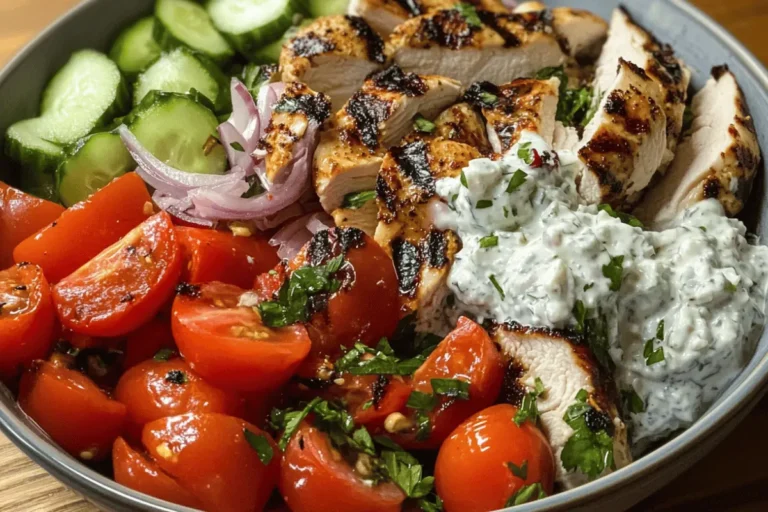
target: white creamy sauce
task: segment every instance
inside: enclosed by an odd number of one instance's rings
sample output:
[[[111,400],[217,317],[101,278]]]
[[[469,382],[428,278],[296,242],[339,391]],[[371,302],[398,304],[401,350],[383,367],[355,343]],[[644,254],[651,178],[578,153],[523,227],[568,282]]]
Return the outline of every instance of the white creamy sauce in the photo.
[[[631,226],[580,200],[574,182],[573,154],[560,152],[560,166],[533,168],[517,156],[520,148],[534,148],[541,154],[555,155],[540,137],[526,132],[518,145],[499,161],[478,158],[463,171],[463,177],[438,180],[437,191],[450,207],[436,211],[437,227],[454,230],[464,243],[449,274],[449,287],[455,297],[454,314],[467,313],[480,320],[513,321],[525,325],[563,329],[576,326],[575,307],[580,300],[593,316],[601,315],[608,324],[609,355],[616,366],[615,376],[619,390],[634,390],[645,403],[645,411],[628,417],[636,447],[661,439],[694,422],[749,362],[755,337],[764,324],[768,261],[768,248],[747,243],[745,226],[737,220],[727,218],[716,200],[701,202],[683,213],[672,228],[658,233]],[[652,350],[664,349],[664,360],[648,366],[644,352],[647,340],[655,338],[661,320],[664,326],[663,340],[654,339]],[[604,275],[604,267],[618,268],[622,256],[620,290],[611,290],[611,280]],[[526,174],[524,183],[508,193],[509,182],[518,170]]]

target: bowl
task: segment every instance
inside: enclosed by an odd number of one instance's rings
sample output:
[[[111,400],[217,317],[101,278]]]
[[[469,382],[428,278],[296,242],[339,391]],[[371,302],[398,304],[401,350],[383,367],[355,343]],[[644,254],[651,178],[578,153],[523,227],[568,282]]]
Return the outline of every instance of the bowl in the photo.
[[[581,487],[526,505],[515,507],[514,511],[563,510],[615,511],[627,509],[663,486],[703,457],[741,421],[761,398],[768,380],[768,333],[763,333],[754,355],[746,368],[702,418],[686,431],[627,467]],[[36,116],[41,93],[47,81],[66,61],[73,51],[87,47],[106,50],[121,28],[151,11],[154,0],[87,0],[44,31],[0,73],[0,133],[15,121]],[[768,149],[768,72],[735,38],[705,15],[683,0],[629,0],[625,6],[637,21],[649,29],[661,40],[670,44],[692,69],[694,89],[703,87],[713,65],[727,63],[738,79],[751,107],[762,149]],[[192,510],[155,499],[128,489],[82,464],[62,451],[32,422],[20,411],[8,389],[1,387],[0,392],[0,429],[26,454],[55,477],[106,511],[188,511]],[[747,208],[742,217],[750,231],[768,239],[768,212],[765,207],[763,186],[766,168],[763,162]],[[548,0],[550,6],[564,5],[588,9],[608,19],[612,10],[619,2],[612,0]],[[0,178],[6,168],[4,179],[15,180],[9,163],[0,161]]]

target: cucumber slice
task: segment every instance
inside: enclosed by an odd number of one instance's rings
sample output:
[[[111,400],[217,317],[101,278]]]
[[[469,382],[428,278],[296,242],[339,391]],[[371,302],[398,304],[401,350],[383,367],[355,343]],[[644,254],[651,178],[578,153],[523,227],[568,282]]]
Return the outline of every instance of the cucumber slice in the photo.
[[[318,17],[334,15],[345,14],[349,4],[349,0],[303,0],[305,5],[306,12],[312,17]]]
[[[209,148],[209,140],[216,132],[219,122],[214,113],[202,103],[194,100],[191,96],[175,93],[159,93],[155,92],[147,97],[132,115],[128,127],[147,150],[172,167],[192,173],[211,174],[223,174],[227,168],[227,156],[221,143]]]
[[[134,87],[134,105],[138,106],[150,91],[154,90],[169,92],[187,93],[194,89],[209,99],[214,105],[217,112],[225,111],[231,102],[226,78],[217,66],[201,55],[197,55],[191,50],[180,47],[162,56],[143,73],[139,77]]]
[[[208,0],[207,8],[215,27],[227,37],[235,48],[248,58],[253,59],[256,53],[266,45],[279,40],[284,33],[293,25],[295,17],[299,12],[297,4],[292,0]]]
[[[110,52],[110,57],[125,75],[132,78],[145,69],[160,56],[161,50],[153,37],[154,17],[147,17],[126,28],[120,35],[114,44]]]
[[[254,62],[261,64],[267,64],[278,63],[282,49],[286,43],[296,36],[296,35],[300,29],[312,23],[315,20],[309,19],[305,19],[301,24],[292,26],[285,32],[281,38],[255,51],[251,57]]]
[[[21,187],[25,191],[49,200],[57,201],[55,182],[55,171],[63,157],[63,151],[61,147],[44,139],[41,134],[45,131],[46,119],[36,118],[19,122],[11,126],[6,133],[5,142],[5,152],[9,159],[18,164],[21,169]]]
[[[156,21],[154,29],[154,37],[161,47],[167,50],[182,46],[186,46],[207,56],[220,64],[226,64],[234,55],[234,51],[220,33],[216,31],[205,9],[201,6],[189,0],[158,0],[155,9]]]
[[[73,54],[69,61],[53,78],[44,92],[41,108],[41,117],[45,119],[42,136],[49,141],[63,145],[73,143],[130,109],[130,96],[127,85],[117,65],[104,54],[91,50],[83,50]]]
[[[56,174],[59,198],[64,205],[68,207],[84,200],[116,178],[135,168],[135,163],[123,144],[119,135],[105,132],[91,135],[80,141],[66,150],[67,156],[58,168]]]

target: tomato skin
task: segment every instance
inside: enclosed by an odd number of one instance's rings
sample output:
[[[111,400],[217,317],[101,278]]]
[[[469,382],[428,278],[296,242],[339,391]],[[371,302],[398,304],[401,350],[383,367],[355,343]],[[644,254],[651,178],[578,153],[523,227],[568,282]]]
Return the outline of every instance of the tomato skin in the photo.
[[[267,239],[255,236],[249,237],[236,237],[230,232],[188,227],[177,227],[176,231],[182,247],[184,262],[182,280],[189,283],[198,284],[217,281],[238,286],[242,288],[250,288],[256,277],[274,267],[279,261],[275,248],[270,246]]]
[[[191,413],[160,419],[146,424],[141,441],[160,467],[201,502],[204,509],[220,512],[250,512],[262,510],[278,481],[280,464],[280,450],[269,435],[243,420],[229,416],[211,413],[206,414]],[[264,435],[272,447],[274,455],[267,466],[262,463],[256,450],[249,445],[244,436],[245,428],[257,435]]]
[[[142,362],[152,358],[162,349],[168,349],[173,351],[177,351],[171,330],[170,319],[162,316],[157,316],[148,322],[127,335],[126,339],[123,363],[123,369],[126,370]]]
[[[181,272],[181,252],[170,217],[166,212],[160,212],[141,224],[116,243],[109,247],[75,272],[59,282],[54,288],[53,296],[61,324],[76,332],[93,336],[112,337],[124,335],[136,329],[156,315],[172,294]]]
[[[114,393],[114,398],[127,406],[127,425],[126,432],[131,440],[139,440],[144,424],[168,416],[174,416],[190,412],[214,412],[241,417],[244,411],[244,399],[232,393],[223,391],[208,384],[199,376],[181,359],[166,361],[155,361],[150,359],[126,371],[119,381]],[[185,382],[175,383],[172,372],[180,372]]]
[[[405,499],[404,493],[392,482],[386,482],[373,487],[367,485],[344,459],[338,460],[326,434],[304,422],[292,438],[285,450],[282,463],[279,486],[280,491],[288,506],[294,512],[399,512]]]
[[[484,512],[503,508],[508,499],[525,485],[540,483],[548,496],[553,491],[555,468],[555,460],[548,442],[539,429],[529,420],[518,427],[513,420],[518,408],[507,404],[498,404],[475,414],[459,426],[445,441],[439,451],[435,467],[436,489],[444,504],[446,512]],[[524,480],[514,475],[508,467],[508,461],[520,467],[527,462],[527,476]]]
[[[327,394],[329,398],[338,398],[343,399],[356,424],[364,425],[370,429],[375,429],[382,426],[387,416],[404,408],[411,393],[411,386],[409,381],[400,376],[376,376],[372,375],[358,376],[347,374],[342,374],[343,384],[333,384]],[[377,404],[372,405],[377,388],[383,391]]]
[[[501,389],[504,375],[504,366],[501,354],[484,329],[473,321],[465,317],[460,317],[456,327],[438,346],[414,374],[412,384],[414,391],[433,394],[431,380],[438,378],[463,380],[470,382],[469,391],[470,400],[450,400],[444,397],[440,397],[437,405],[429,414],[432,429],[429,438],[423,441],[417,440],[412,432],[394,436],[395,440],[408,449],[436,449],[449,434],[469,416],[492,405],[497,399]]]
[[[33,196],[0,182],[0,268],[7,268],[13,264],[13,250],[20,242],[56,220],[65,210],[61,205],[42,199]]]
[[[145,206],[151,199],[144,183],[136,173],[128,173],[114,180],[108,185],[95,193],[88,199],[69,208],[54,222],[18,244],[14,250],[13,256],[16,262],[31,262],[41,266],[49,282],[56,283],[79,268],[141,223],[148,217],[144,210]]]
[[[114,477],[116,482],[137,491],[166,501],[193,508],[201,508],[200,502],[172,478],[162,471],[156,463],[132,448],[123,438],[119,437],[114,443],[112,454]]]
[[[209,382],[217,387],[247,392],[273,391],[281,387],[295,372],[310,350],[311,342],[304,327],[299,325],[282,328],[270,328],[263,325],[259,315],[250,307],[237,307],[238,302],[244,291],[234,286],[221,283],[211,283],[200,286],[196,296],[178,295],[173,305],[172,326],[174,338],[184,358],[196,372]]]
[[[37,361],[33,368],[22,376],[18,400],[20,407],[67,452],[76,457],[89,461],[99,461],[108,457],[115,439],[122,433],[126,417],[126,408],[123,404],[111,399],[89,379],[80,373],[48,362]]]
[[[55,313],[48,283],[39,267],[34,265],[16,265],[0,273],[0,301],[3,305],[0,309],[0,370],[0,377],[7,379],[16,376],[21,368],[29,364],[36,359],[44,358],[52,347],[56,331]]]

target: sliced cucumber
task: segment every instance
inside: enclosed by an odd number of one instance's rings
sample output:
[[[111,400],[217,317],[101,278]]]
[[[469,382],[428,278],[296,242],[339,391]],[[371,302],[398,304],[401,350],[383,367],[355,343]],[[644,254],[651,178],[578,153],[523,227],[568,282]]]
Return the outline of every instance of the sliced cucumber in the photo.
[[[261,64],[265,64],[278,63],[282,49],[286,43],[296,36],[296,35],[300,29],[312,23],[315,20],[309,19],[304,19],[301,24],[292,26],[285,32],[281,38],[255,51],[251,57],[254,62]]]
[[[312,17],[317,17],[334,15],[345,14],[349,4],[349,0],[303,0],[306,12]]]
[[[130,96],[127,85],[117,65],[104,54],[91,50],[83,50],[73,54],[68,63],[55,75],[44,92],[41,108],[41,117],[46,120],[41,129],[43,138],[62,145],[73,143],[130,109]]]
[[[171,49],[181,46],[186,46],[207,56],[220,64],[226,64],[234,55],[234,50],[214,27],[205,9],[196,3],[188,0],[158,0],[155,9],[156,21],[154,29],[155,40],[165,49]]]
[[[145,69],[160,56],[161,49],[153,37],[154,17],[147,17],[126,28],[120,35],[114,44],[110,52],[110,57],[125,75],[132,78]]]
[[[39,118],[19,122],[11,126],[6,133],[5,142],[5,154],[21,168],[21,187],[26,191],[43,198],[56,201],[55,171],[63,157],[63,151],[61,147],[43,138],[42,134],[45,130],[46,120]]]
[[[66,150],[66,158],[57,169],[56,174],[59,198],[64,205],[68,207],[84,200],[116,178],[135,168],[135,163],[123,144],[119,135],[112,133],[105,132],[91,135],[80,141]]]
[[[145,98],[141,105],[133,112],[128,127],[149,152],[172,167],[192,173],[213,174],[223,174],[228,166],[226,152],[221,144],[210,145],[210,139],[216,132],[219,122],[214,113],[201,102],[195,100],[192,96],[175,93],[160,93],[154,92]]]
[[[228,38],[234,47],[251,60],[264,46],[279,40],[284,33],[292,26],[299,11],[298,5],[292,0],[208,0],[207,8],[215,27]]]
[[[191,50],[181,47],[163,55],[143,73],[139,77],[134,87],[134,105],[139,105],[150,91],[154,90],[169,92],[187,93],[194,89],[208,98],[214,105],[217,112],[225,111],[230,103],[229,89],[226,78],[217,66],[201,55],[197,55]]]

